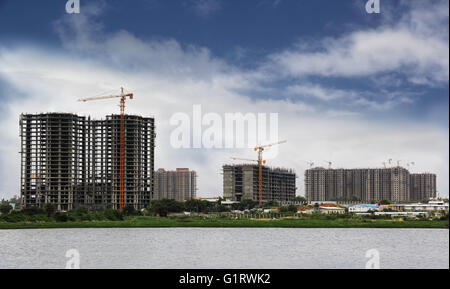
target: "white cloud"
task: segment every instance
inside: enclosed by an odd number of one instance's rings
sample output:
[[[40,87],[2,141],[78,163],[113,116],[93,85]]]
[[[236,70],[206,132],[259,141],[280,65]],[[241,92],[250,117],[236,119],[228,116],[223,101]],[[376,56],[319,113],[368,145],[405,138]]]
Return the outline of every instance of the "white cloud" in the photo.
[[[349,109],[363,108],[372,111],[384,111],[391,110],[397,106],[403,104],[410,104],[414,103],[413,95],[414,94],[402,91],[387,91],[383,89],[375,93],[367,91],[357,91],[348,89],[346,90],[342,89],[328,88],[318,84],[303,83],[289,86],[286,89],[286,94],[300,99],[309,98],[317,99],[324,102],[328,103],[338,104]],[[345,111],[339,112],[334,110],[331,115],[349,115],[349,113]]]
[[[325,88],[317,84],[313,84],[299,85],[298,84],[287,87],[286,92],[290,95],[300,96],[313,97],[326,101],[334,100],[344,98],[350,93],[344,90],[332,89]]]
[[[219,195],[222,191],[221,166],[235,156],[254,158],[254,153],[251,149],[229,150],[183,150],[171,148],[169,140],[172,129],[168,122],[173,113],[182,112],[191,114],[193,104],[202,104],[203,113],[214,112],[222,115],[227,112],[279,112],[279,138],[288,140],[288,144],[280,145],[278,158],[269,160],[270,165],[296,168],[298,175],[298,193],[303,193],[303,171],[307,166],[303,160],[313,160],[318,164],[331,159],[338,167],[367,167],[380,166],[383,161],[389,158],[416,161],[416,170],[436,172],[438,176],[438,190],[448,193],[449,154],[448,130],[408,120],[393,123],[377,122],[366,120],[354,110],[343,110],[331,109],[323,111],[304,100],[270,99],[254,99],[238,91],[265,89],[261,80],[268,76],[259,71],[251,72],[241,70],[211,55],[208,49],[192,46],[184,46],[174,40],[144,41],[125,31],[108,35],[103,33],[100,24],[92,25],[90,18],[82,19],[80,23],[65,18],[59,22],[61,37],[67,50],[57,53],[36,47],[0,48],[0,78],[11,90],[10,99],[3,109],[4,118],[0,125],[2,132],[0,144],[0,192],[17,193],[19,189],[20,171],[18,121],[21,112],[29,113],[53,111],[64,111],[101,118],[118,110],[117,104],[113,101],[78,103],[77,99],[124,86],[133,91],[136,97],[127,104],[127,114],[155,115],[157,128],[156,168],[188,167],[199,172],[199,192],[201,196]],[[311,85],[305,90],[314,97],[333,98],[347,97],[347,92]],[[300,86],[291,88],[294,93],[296,89],[306,89]]]
[[[328,38],[312,44],[300,42],[296,47],[271,55],[266,69],[271,71],[275,65],[277,74],[300,77],[309,76],[340,77],[365,77],[385,73],[395,72],[403,74],[411,83],[432,85],[448,83],[449,74],[448,15],[448,1],[440,1],[438,5],[433,5],[416,7],[418,2],[410,7],[411,11],[403,16],[401,20],[395,24],[383,25],[375,29],[355,31],[337,38]]]
[[[439,189],[444,191],[448,189],[448,137],[447,131],[415,123],[401,124],[387,124],[368,122],[361,119],[357,121],[324,118],[322,114],[315,115],[313,108],[300,103],[283,100],[254,100],[234,92],[226,86],[220,75],[215,75],[209,80],[194,79],[159,74],[158,69],[134,72],[130,69],[113,69],[94,61],[52,54],[38,49],[23,50],[17,49],[13,51],[2,50],[0,54],[0,78],[8,83],[19,95],[24,94],[25,98],[16,98],[8,104],[5,119],[0,126],[3,132],[1,142],[1,192],[17,192],[19,184],[19,156],[18,115],[23,112],[67,111],[99,118],[118,110],[115,102],[92,102],[88,105],[76,102],[77,98],[116,88],[123,84],[134,91],[136,96],[127,106],[127,113],[146,115],[155,115],[157,123],[156,167],[174,168],[179,167],[189,167],[199,172],[199,193],[203,196],[221,194],[221,165],[229,160],[231,156],[255,157],[252,150],[179,150],[171,148],[169,138],[173,127],[168,126],[168,120],[174,112],[192,113],[192,104],[203,104],[204,113],[213,112],[221,114],[228,112],[278,112],[280,116],[279,137],[288,139],[288,143],[279,148],[279,157],[268,162],[273,165],[296,168],[299,175],[299,192],[303,192],[303,169],[307,168],[300,159],[331,160],[343,167],[380,166],[382,161],[388,158],[415,160],[418,168],[438,173]],[[149,65],[145,61],[142,66]]]
[[[202,17],[208,17],[218,11],[222,8],[222,3],[218,0],[190,0],[190,4],[198,15]]]

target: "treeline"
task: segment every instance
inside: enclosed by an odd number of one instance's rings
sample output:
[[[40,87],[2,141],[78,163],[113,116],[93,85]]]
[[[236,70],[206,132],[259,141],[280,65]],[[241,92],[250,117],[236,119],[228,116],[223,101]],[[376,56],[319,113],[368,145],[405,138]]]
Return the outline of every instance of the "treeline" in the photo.
[[[77,221],[87,221],[102,220],[119,221],[128,216],[156,215],[164,217],[171,213],[177,213],[185,211],[199,213],[226,212],[230,211],[231,209],[221,204],[222,199],[217,202],[210,202],[203,200],[192,199],[185,202],[179,202],[172,199],[164,199],[152,201],[150,206],[144,210],[136,210],[131,206],[127,206],[120,210],[109,209],[99,210],[90,210],[85,207],[81,207],[67,212],[58,212],[56,205],[48,203],[43,208],[35,207],[27,207],[20,210],[13,210],[12,206],[6,203],[0,204],[0,222],[45,222],[54,221],[58,222]],[[255,207],[255,204],[244,203],[243,207]],[[240,204],[238,207],[241,208]]]
[[[85,207],[80,207],[74,210],[67,212],[58,212],[56,205],[48,203],[43,208],[35,207],[29,207],[18,210],[13,210],[9,204],[4,203],[0,204],[0,222],[42,222],[55,221],[59,222],[76,221],[90,221],[101,220],[119,221],[128,216],[155,216],[166,217],[171,213],[179,213],[183,212],[202,213],[206,214],[213,213],[229,212],[234,210],[245,211],[253,210],[259,207],[259,202],[251,200],[244,200],[238,203],[235,203],[230,206],[226,206],[222,204],[223,199],[220,199],[216,202],[211,202],[204,200],[191,199],[184,202],[179,202],[172,199],[153,200],[150,206],[144,210],[136,210],[131,206],[124,207],[123,210],[105,209],[101,210],[90,210]],[[293,213],[297,212],[297,206],[292,205],[290,206],[280,207],[277,201],[265,202],[262,208],[267,208],[278,207],[281,213]]]
[[[91,211],[84,207],[81,207],[68,212],[58,212],[55,204],[46,204],[44,208],[34,207],[27,207],[20,210],[9,211],[7,212],[6,206],[2,205],[0,218],[0,222],[10,222],[14,223],[21,222],[49,222],[54,221],[58,222],[79,221],[87,221],[102,220],[119,221],[124,219],[124,217],[130,209],[127,208],[122,211],[110,209],[95,211]],[[130,208],[132,209],[134,212],[134,208]]]

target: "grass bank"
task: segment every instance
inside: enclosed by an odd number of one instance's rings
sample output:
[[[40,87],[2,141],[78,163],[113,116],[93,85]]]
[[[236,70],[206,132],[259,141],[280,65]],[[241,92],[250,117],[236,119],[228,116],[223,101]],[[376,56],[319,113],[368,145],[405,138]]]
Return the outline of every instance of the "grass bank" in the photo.
[[[43,229],[66,228],[159,228],[182,227],[198,227],[221,228],[233,227],[254,228],[356,228],[425,228],[448,229],[448,221],[444,220],[390,220],[350,219],[330,219],[332,220],[311,218],[291,219],[263,220],[243,219],[215,218],[208,218],[204,219],[196,217],[174,218],[144,217],[131,217],[121,221],[87,221],[57,222],[53,221],[45,222],[20,222],[14,223],[0,222],[0,229]]]

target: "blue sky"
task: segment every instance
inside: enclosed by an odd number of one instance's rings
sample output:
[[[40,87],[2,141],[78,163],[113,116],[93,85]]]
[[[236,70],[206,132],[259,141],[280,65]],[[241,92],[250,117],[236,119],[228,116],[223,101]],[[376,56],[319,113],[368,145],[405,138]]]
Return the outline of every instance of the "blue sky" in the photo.
[[[358,5],[353,1],[279,1],[264,0],[256,1],[205,1],[173,0],[160,1],[154,0],[138,0],[131,3],[124,1],[105,1],[104,12],[99,16],[107,31],[122,29],[133,31],[138,37],[150,37],[175,38],[180,41],[208,47],[220,56],[226,56],[230,48],[238,46],[257,51],[272,52],[290,45],[299,37],[308,37],[332,35],[345,32],[349,25],[367,26],[379,23],[379,15],[366,15],[363,5]],[[60,17],[65,10],[64,1],[36,1],[18,0],[14,1],[2,0],[1,35],[14,39],[24,38],[45,43],[59,44],[59,39],[53,32],[52,22]],[[82,7],[89,1],[81,1]]]
[[[10,181],[0,184],[0,194],[10,195],[18,190],[18,158],[11,153],[18,150],[17,117],[25,109],[36,111],[71,111],[100,116],[108,111],[94,105],[93,110],[68,104],[72,98],[97,94],[115,87],[118,79],[145,95],[145,100],[129,110],[136,113],[157,115],[159,124],[157,167],[191,167],[200,171],[200,195],[220,195],[220,175],[209,175],[208,168],[195,168],[212,162],[215,173],[231,154],[248,154],[242,150],[213,152],[207,150],[184,152],[160,149],[168,142],[168,121],[175,112],[192,112],[192,104],[201,103],[206,110],[219,113],[234,111],[264,112],[275,109],[280,115],[280,135],[292,141],[272,164],[296,168],[299,175],[299,194],[303,194],[302,177],[306,159],[320,163],[330,158],[340,167],[380,166],[381,162],[389,158],[417,162],[415,171],[430,171],[438,173],[438,189],[444,194],[448,194],[448,77],[448,0],[413,1],[381,1],[381,14],[366,14],[364,0],[331,1],[327,0],[191,0],[81,1],[81,14],[65,14],[65,1],[50,1],[0,0],[0,100],[5,103],[3,126],[11,132],[2,138],[0,175]],[[223,99],[235,99],[235,103],[222,103]],[[334,133],[342,128],[342,135]],[[304,146],[299,153],[299,142]]]
[[[184,46],[194,45],[200,47],[206,47],[215,56],[243,69],[253,69],[266,61],[268,56],[293,47],[299,43],[313,43],[321,39],[342,37],[356,30],[375,29],[391,23],[402,16],[409,7],[406,1],[383,1],[381,14],[367,14],[364,7],[365,1],[331,1],[325,0],[311,1],[267,0],[231,1],[209,0],[171,0],[167,1],[149,0],[137,0],[131,4],[125,1],[111,0],[101,2],[101,13],[95,16],[95,22],[102,27],[103,32],[110,33],[121,30],[129,31],[139,38],[150,40],[159,40],[174,39]],[[9,46],[19,43],[27,43],[55,49],[61,49],[60,37],[55,31],[55,23],[65,12],[65,1],[35,1],[17,0],[13,1],[3,0],[0,5],[0,36],[3,44]],[[415,102],[408,105],[396,106],[394,112],[385,113],[378,111],[376,115],[369,113],[372,117],[395,118],[401,116],[412,116],[441,125],[448,126],[448,85],[413,85],[407,81],[402,84],[384,88],[394,89],[409,96]],[[380,95],[385,93],[373,80],[367,81],[366,77],[323,77],[311,75],[306,79],[337,89],[352,89],[376,92]],[[272,87],[283,86],[297,82],[291,78],[269,84]],[[253,97],[286,97],[281,95],[258,93]],[[88,9],[94,1],[81,1],[81,9]],[[389,73],[372,75],[376,77],[390,78]],[[404,80],[402,75],[395,75],[396,80]],[[440,27],[444,32],[448,27],[448,22],[446,27]],[[432,4],[440,1],[425,1]],[[395,70],[389,72],[396,74]]]

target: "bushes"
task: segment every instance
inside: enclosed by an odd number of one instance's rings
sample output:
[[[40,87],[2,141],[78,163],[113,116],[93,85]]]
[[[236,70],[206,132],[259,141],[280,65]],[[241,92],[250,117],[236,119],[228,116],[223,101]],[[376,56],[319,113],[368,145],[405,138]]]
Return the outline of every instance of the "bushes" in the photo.
[[[190,212],[202,213],[221,212],[227,212],[231,210],[227,207],[221,204],[222,200],[220,199],[216,202],[211,202],[204,200],[190,199],[183,203],[181,203],[181,206],[185,208],[183,209]]]
[[[58,222],[66,222],[68,221],[68,217],[67,213],[65,213],[57,212],[55,215],[55,220]]]
[[[247,199],[249,200],[243,200],[239,203],[232,204],[232,209],[235,210],[239,210],[243,211],[246,210],[250,210],[258,206],[258,202],[256,201],[251,200]]]
[[[138,210],[134,210],[136,209],[132,206],[128,206],[128,205],[124,207],[122,213],[123,211],[123,215],[128,216],[142,216],[142,212]]]
[[[31,207],[27,207],[19,211],[25,215],[30,216],[39,214],[43,214],[45,213],[43,209],[38,207],[33,206]]]
[[[298,209],[298,207],[294,205],[290,205],[288,206],[284,206],[279,208],[279,212],[282,213],[297,213]]]
[[[161,217],[167,217],[168,213],[181,212],[184,210],[184,204],[180,202],[178,202],[172,199],[164,199],[160,200],[156,200],[151,202],[151,205],[149,209],[150,212],[157,214]]]
[[[203,200],[189,199],[191,200],[187,200],[184,204],[184,206],[186,210],[187,211],[200,213],[201,212],[205,212],[209,211],[210,203],[210,202]]]
[[[108,210],[104,210],[103,213],[106,219],[112,221],[118,221],[123,220],[123,213],[121,211],[110,209],[106,209]]]
[[[279,205],[280,205],[278,201],[274,200],[273,200],[263,203],[263,208],[279,207]]]
[[[5,222],[15,223],[20,222],[26,221],[26,216],[25,216],[21,214],[6,214],[8,215],[4,215],[0,216],[0,220],[4,221]]]
[[[48,217],[49,217],[53,216],[56,212],[57,211],[57,207],[56,205],[51,203],[46,203],[44,207],[44,211],[46,212]]]
[[[81,216],[89,214],[89,210],[85,207],[83,206],[81,206],[72,212],[78,216]]]
[[[0,203],[0,213],[3,214],[9,214],[9,213],[13,208],[10,204],[6,203],[2,203],[1,205]]]
[[[69,212],[53,212],[53,206],[46,206],[42,209],[37,207],[29,207],[19,211],[13,211],[8,214],[0,215],[0,222],[8,222],[12,223],[25,222],[50,222],[54,221],[59,222],[90,221],[97,220],[102,220],[119,221],[123,220],[123,213],[117,210],[109,209],[101,211],[90,211],[83,207],[77,209]],[[135,212],[138,214],[141,212]]]
[[[27,221],[34,222],[45,222],[52,221],[53,219],[44,214],[40,214],[36,215],[28,216]]]

